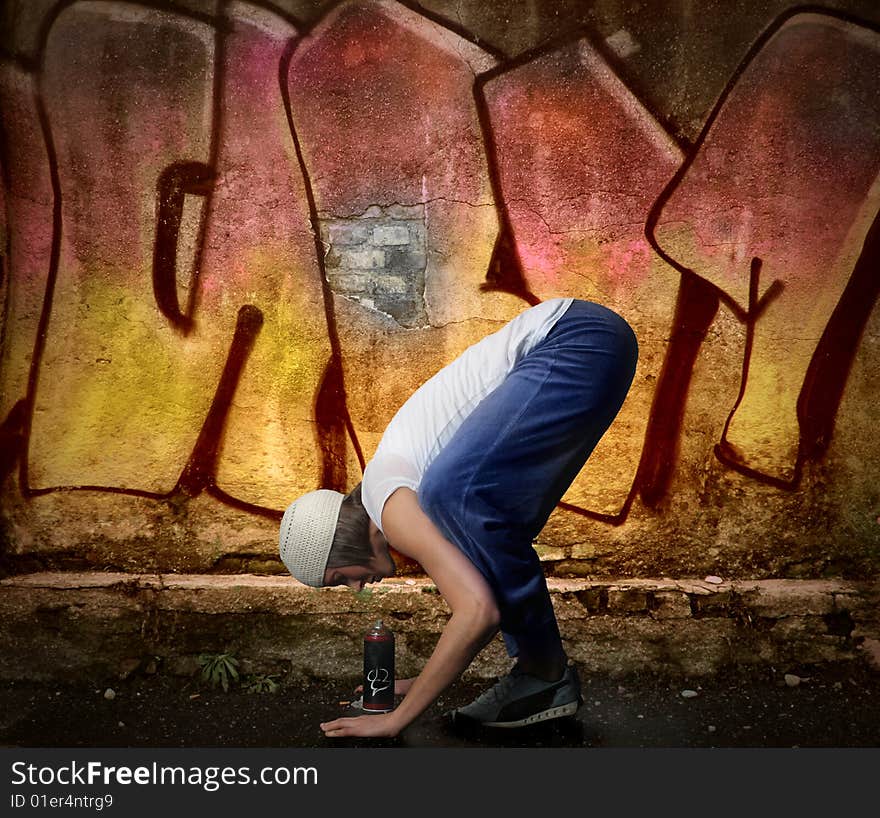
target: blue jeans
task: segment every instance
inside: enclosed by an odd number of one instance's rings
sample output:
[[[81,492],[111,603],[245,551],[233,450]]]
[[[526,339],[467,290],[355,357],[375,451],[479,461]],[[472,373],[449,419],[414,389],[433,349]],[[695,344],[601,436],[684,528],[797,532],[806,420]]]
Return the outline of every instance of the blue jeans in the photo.
[[[418,494],[420,505],[444,536],[463,551],[486,579],[494,594],[501,616],[501,629],[509,653],[539,660],[563,654],[559,631],[539,558],[533,547],[533,541],[619,411],[634,377],[638,353],[636,335],[623,318],[604,306],[576,299],[542,342],[518,362],[506,379],[475,408],[423,475]]]

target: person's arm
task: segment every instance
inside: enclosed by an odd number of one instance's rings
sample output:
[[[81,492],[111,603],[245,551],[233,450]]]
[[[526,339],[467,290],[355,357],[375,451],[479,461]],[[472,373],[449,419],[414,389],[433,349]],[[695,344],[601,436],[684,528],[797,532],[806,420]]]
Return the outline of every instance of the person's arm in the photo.
[[[326,735],[332,737],[359,736],[395,736],[427,709],[448,686],[465,670],[476,655],[496,633],[499,625],[499,613],[491,590],[483,577],[466,556],[443,536],[419,506],[417,496],[410,488],[399,488],[386,501],[382,514],[383,528],[388,541],[395,549],[417,561],[431,578],[451,610],[451,615],[428,661],[398,707],[390,713],[339,719],[320,725]]]

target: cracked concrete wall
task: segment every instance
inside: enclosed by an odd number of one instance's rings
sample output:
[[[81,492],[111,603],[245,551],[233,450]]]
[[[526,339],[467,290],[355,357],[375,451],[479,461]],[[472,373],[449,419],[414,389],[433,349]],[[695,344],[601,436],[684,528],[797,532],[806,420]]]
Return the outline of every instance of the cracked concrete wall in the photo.
[[[0,614],[10,626],[0,631],[0,679],[123,678],[150,665],[182,676],[197,674],[199,653],[230,651],[247,667],[297,677],[338,679],[349,676],[362,660],[362,622],[381,618],[392,625],[396,638],[396,662],[401,677],[417,673],[429,656],[450,614],[430,581],[391,579],[369,594],[354,595],[341,588],[317,594],[288,577],[121,574],[63,572],[0,579]],[[657,669],[694,675],[712,675],[738,666],[807,664],[865,659],[880,668],[880,642],[877,638],[877,583],[769,580],[713,585],[701,581],[635,580],[622,582],[550,579],[549,588],[568,653],[586,672],[619,675]],[[504,672],[509,662],[500,635],[485,648],[465,674],[489,679]],[[33,651],[35,639],[47,647]]]
[[[880,158],[880,11],[868,0],[840,0],[817,12],[774,0],[743,2],[734,16],[718,1],[694,16],[689,2],[485,3],[467,0],[309,2],[13,0],[0,8],[0,165],[3,179],[0,383],[0,508],[3,571],[85,567],[161,571],[279,572],[275,527],[285,505],[303,490],[353,487],[394,412],[414,389],[463,350],[536,301],[568,295],[604,302],[628,318],[640,340],[639,370],[621,413],[535,544],[550,573],[564,576],[870,577],[880,565],[880,443],[876,435]]]

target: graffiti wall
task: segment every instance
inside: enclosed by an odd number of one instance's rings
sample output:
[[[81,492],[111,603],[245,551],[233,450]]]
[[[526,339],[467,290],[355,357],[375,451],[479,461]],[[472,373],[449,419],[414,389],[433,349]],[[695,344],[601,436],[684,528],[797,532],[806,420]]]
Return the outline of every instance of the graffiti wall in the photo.
[[[875,431],[880,378],[876,305],[880,278],[880,12],[863,2],[824,9],[755,2],[721,58],[696,49],[692,64],[650,74],[662,46],[638,25],[639,5],[601,3],[553,30],[547,12],[487,22],[473,3],[419,4],[382,0],[309,3],[67,1],[5,4],[0,69],[0,163],[2,167],[2,348],[0,352],[0,457],[3,571],[82,567],[125,570],[278,572],[276,525],[285,506],[304,490],[354,487],[391,417],[414,389],[460,352],[534,303],[564,295],[600,301],[627,317],[641,342],[638,371],[622,411],[535,543],[549,570],[560,575],[866,576],[880,568],[880,442]],[[676,31],[686,45],[699,27],[680,0],[657,7],[663,43]],[[671,101],[692,87],[689,125]]]

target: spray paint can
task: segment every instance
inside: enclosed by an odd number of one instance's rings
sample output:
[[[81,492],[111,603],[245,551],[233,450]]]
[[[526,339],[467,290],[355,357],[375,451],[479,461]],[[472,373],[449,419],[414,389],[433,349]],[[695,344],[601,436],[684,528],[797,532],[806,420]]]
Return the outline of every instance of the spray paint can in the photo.
[[[363,690],[363,710],[368,713],[384,713],[393,710],[394,704],[395,669],[395,652],[394,633],[378,619],[367,632],[364,637]]]

